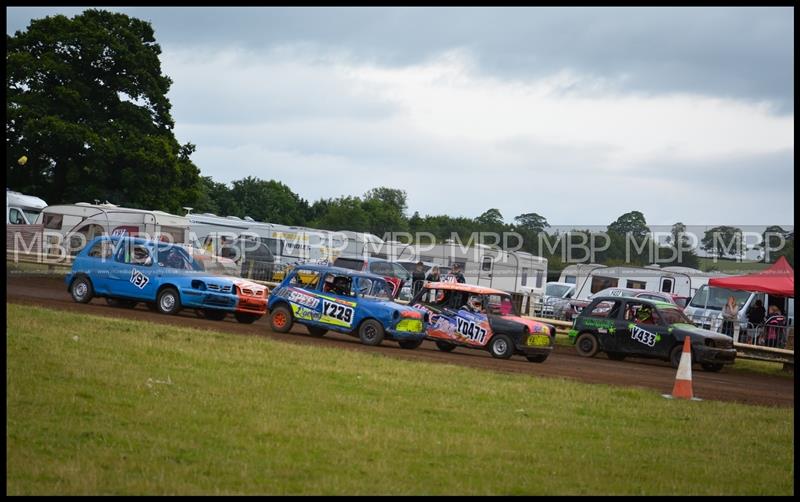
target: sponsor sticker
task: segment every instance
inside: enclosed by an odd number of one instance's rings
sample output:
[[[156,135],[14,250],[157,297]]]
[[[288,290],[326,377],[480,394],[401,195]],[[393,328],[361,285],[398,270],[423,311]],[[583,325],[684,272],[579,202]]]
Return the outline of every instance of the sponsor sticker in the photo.
[[[131,276],[130,282],[140,289],[143,289],[149,282],[149,278],[138,270],[133,268]]]

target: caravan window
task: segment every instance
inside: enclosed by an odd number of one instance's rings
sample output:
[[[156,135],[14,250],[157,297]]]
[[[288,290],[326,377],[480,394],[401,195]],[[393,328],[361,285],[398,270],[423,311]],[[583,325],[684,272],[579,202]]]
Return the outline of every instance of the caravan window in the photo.
[[[536,279],[536,283],[535,287],[537,288],[541,288],[543,286],[544,282],[544,271],[542,270],[537,270]]]
[[[662,278],[661,281],[661,287],[660,291],[662,292],[671,293],[673,289],[674,280],[671,278]]]
[[[627,280],[627,288],[636,289],[642,289],[642,290],[646,289],[646,284],[644,281],[632,280]]]
[[[593,276],[592,280],[590,293],[595,293],[604,289],[609,288],[618,287],[618,279],[614,278],[598,276]]]
[[[482,271],[491,271],[492,265],[492,258],[488,256],[483,257],[482,267]]]
[[[62,226],[63,218],[63,214],[49,214],[45,213],[43,220],[44,227],[48,229],[61,230]]]
[[[527,283],[528,273],[528,268],[523,267],[522,269],[521,276],[521,285],[526,287]]]

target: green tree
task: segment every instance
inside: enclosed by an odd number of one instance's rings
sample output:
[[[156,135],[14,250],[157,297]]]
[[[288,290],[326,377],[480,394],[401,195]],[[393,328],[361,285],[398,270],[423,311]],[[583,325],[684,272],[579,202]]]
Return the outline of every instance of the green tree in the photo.
[[[537,233],[543,231],[545,227],[551,227],[547,221],[546,218],[536,213],[525,213],[515,217],[515,221],[520,229],[528,230]]]
[[[735,257],[741,256],[743,251],[742,242],[742,233],[739,228],[728,226],[718,226],[705,231],[703,239],[701,241],[701,248],[713,256],[718,257],[730,256]]]
[[[308,203],[297,195],[287,186],[280,182],[273,180],[266,181],[253,177],[248,177],[232,182],[231,196],[236,204],[234,215],[241,217],[249,216],[258,221],[291,225],[301,225],[305,223],[308,210]]]
[[[99,10],[88,10],[70,19],[61,15],[32,20],[27,30],[7,36],[7,163],[8,185],[24,192],[40,195],[51,204],[99,199],[130,206],[179,211],[182,206],[193,206],[202,191],[198,168],[189,160],[195,145],[179,145],[173,133],[174,124],[167,95],[172,81],[162,73],[159,58],[160,50],[149,23],[126,15]],[[29,161],[22,166],[16,162],[24,154]]]
[[[648,234],[650,230],[646,223],[644,215],[638,211],[632,211],[622,215],[614,222],[608,226],[608,231],[623,235],[630,234],[637,238],[641,238]]]
[[[348,196],[328,200],[318,203],[314,203],[318,210],[324,207],[324,211],[315,220],[310,223],[311,227],[336,231],[343,230],[347,230],[361,232],[369,232],[370,218],[369,212],[365,211],[362,205],[362,200],[358,197]]]
[[[491,208],[476,218],[475,220],[478,224],[489,227],[499,227],[504,225],[502,214],[499,210],[495,208]]]
[[[405,212],[407,209],[407,195],[404,190],[388,188],[389,187],[378,187],[367,191],[364,195],[364,201],[379,201],[383,204],[395,209],[399,215],[404,217]]]

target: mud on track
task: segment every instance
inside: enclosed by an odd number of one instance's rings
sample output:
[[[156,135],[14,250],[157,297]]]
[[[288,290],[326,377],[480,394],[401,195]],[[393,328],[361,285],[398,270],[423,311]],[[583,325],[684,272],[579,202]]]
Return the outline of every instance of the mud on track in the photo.
[[[290,333],[282,334],[271,330],[267,316],[250,325],[240,324],[230,316],[223,321],[212,321],[197,317],[193,310],[186,310],[173,317],[149,311],[140,303],[135,310],[108,306],[103,298],[95,298],[88,304],[78,304],[71,299],[62,278],[7,275],[7,302],[89,314],[146,321],[246,335],[260,336],[301,345],[307,344],[370,352],[403,359],[429,361],[543,377],[569,378],[587,383],[647,388],[660,393],[671,393],[676,371],[665,362],[631,358],[624,361],[610,361],[602,354],[594,358],[584,358],[577,355],[572,347],[558,346],[545,363],[538,364],[529,362],[520,356],[515,356],[508,360],[496,360],[485,351],[462,349],[449,353],[438,351],[432,342],[427,341],[415,350],[403,350],[395,343],[387,340],[379,347],[368,347],[361,344],[357,338],[330,332],[322,338],[310,337],[303,326],[295,326]],[[718,373],[706,373],[695,364],[692,371],[694,395],[707,400],[733,401],[751,404],[792,407],[794,403],[794,379],[734,371],[726,368]]]

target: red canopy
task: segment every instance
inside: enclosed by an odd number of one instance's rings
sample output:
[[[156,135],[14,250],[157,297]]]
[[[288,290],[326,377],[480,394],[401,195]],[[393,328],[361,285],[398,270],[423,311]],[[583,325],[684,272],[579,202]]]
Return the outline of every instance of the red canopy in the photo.
[[[740,276],[736,276],[720,278],[713,278],[708,281],[709,286],[721,287],[736,290],[741,290],[759,292],[788,297],[794,297],[794,271],[785,258],[782,255],[771,267],[761,272]]]

